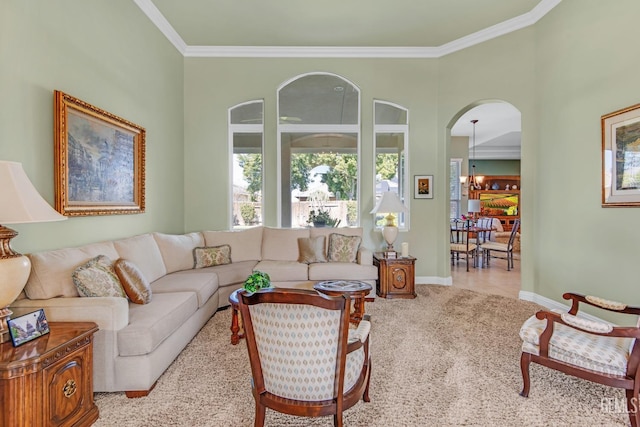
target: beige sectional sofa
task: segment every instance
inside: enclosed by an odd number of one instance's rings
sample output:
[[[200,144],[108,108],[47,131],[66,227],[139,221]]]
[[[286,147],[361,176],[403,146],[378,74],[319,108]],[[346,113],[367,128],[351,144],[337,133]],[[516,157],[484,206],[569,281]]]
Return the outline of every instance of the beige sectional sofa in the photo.
[[[330,233],[362,237],[362,228],[288,229],[257,227],[241,231],[207,231],[176,235],[150,233],[123,239],[31,254],[32,271],[22,296],[11,305],[15,316],[44,307],[48,321],[94,321],[100,326],[94,340],[94,391],[127,391],[130,396],[143,395],[151,389],[160,376],[201,328],[218,309],[228,305],[228,297],[255,270],[268,272],[274,286],[289,287],[306,286],[315,281],[341,279],[361,280],[370,283],[374,289],[378,271],[373,265],[372,252],[360,246],[356,262],[299,263],[298,238],[324,236],[328,243]],[[104,255],[113,261],[122,258],[134,264],[150,284],[152,299],[148,304],[136,304],[123,297],[80,297],[72,278],[74,270],[98,255]],[[231,264],[194,269],[194,248],[229,245],[231,249]]]

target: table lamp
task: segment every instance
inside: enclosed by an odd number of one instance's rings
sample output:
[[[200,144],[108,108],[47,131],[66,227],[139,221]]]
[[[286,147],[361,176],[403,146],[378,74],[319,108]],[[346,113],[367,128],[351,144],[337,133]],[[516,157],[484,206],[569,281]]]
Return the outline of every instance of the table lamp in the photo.
[[[469,199],[468,202],[468,212],[472,214],[474,219],[477,219],[477,214],[482,211],[481,210],[481,204],[479,199]]]
[[[0,161],[0,343],[10,340],[7,321],[12,313],[8,307],[19,295],[26,283],[30,273],[31,264],[29,258],[14,251],[10,245],[10,240],[19,234],[15,231],[4,226],[4,224],[14,224],[65,220],[66,218],[53,209],[39,194],[26,175],[20,163],[7,161]]]
[[[395,218],[394,213],[407,212],[408,210],[399,198],[398,194],[392,191],[387,191],[382,193],[382,197],[377,202],[371,213],[386,213],[385,218],[386,222],[382,230],[382,234],[387,244],[387,248],[386,252],[394,252],[393,246],[398,234],[398,229],[395,223]]]

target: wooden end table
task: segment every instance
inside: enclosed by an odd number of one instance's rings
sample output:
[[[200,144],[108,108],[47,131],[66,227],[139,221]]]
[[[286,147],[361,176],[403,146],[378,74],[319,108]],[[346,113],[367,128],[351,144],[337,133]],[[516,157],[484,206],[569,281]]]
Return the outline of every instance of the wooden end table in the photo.
[[[29,426],[74,426],[79,427],[90,426],[98,419],[99,413],[93,397],[93,334],[99,329],[94,322],[49,322],[50,333],[15,348],[10,341],[0,345],[0,425],[16,427]]]
[[[378,269],[377,287],[376,292],[378,296],[386,298],[406,298],[408,299],[417,297],[415,290],[415,264],[416,258],[411,256],[405,257],[389,258],[382,252],[376,252],[373,259],[374,264]]]
[[[372,291],[372,286],[364,282],[353,280],[335,280],[333,281],[325,281],[317,283],[313,286],[315,290],[330,296],[339,296],[345,294],[349,295],[353,301],[353,307],[354,309],[350,316],[350,322],[357,324],[364,318],[365,298]]]

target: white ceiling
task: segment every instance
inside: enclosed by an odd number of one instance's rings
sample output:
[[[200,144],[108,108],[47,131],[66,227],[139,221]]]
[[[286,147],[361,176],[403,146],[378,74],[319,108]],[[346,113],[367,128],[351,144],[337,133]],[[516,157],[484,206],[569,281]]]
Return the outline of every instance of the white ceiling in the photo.
[[[251,56],[386,57],[438,57],[516,30],[532,25],[557,5],[561,0],[302,0],[229,0],[223,1],[201,0],[133,0],[184,56]]]
[[[451,129],[451,136],[469,136],[470,156],[474,141],[473,136],[473,127],[471,120],[477,119],[475,138],[475,159],[520,159],[521,149],[521,114],[519,110],[509,103],[498,102],[482,104],[468,111],[461,116]]]
[[[562,0],[287,0],[229,0],[223,1],[201,0],[133,0],[184,56],[233,57],[439,57],[534,24]],[[476,129],[476,159],[520,159],[520,112],[506,102],[480,105],[466,113],[452,128],[452,136],[472,136],[471,119],[479,119]]]

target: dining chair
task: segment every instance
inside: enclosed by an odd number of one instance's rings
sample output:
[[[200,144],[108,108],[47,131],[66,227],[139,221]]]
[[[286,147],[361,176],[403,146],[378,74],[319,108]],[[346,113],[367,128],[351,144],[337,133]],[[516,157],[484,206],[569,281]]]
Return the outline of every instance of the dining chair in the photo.
[[[450,243],[451,263],[453,266],[457,260],[464,259],[466,263],[466,271],[469,271],[470,260],[476,268],[477,256],[477,244],[470,242],[469,233],[472,226],[472,222],[468,220],[461,223],[457,222],[450,225]],[[459,257],[464,254],[463,258]]]
[[[520,225],[520,219],[515,219],[508,242],[506,244],[492,241],[488,241],[482,245],[483,263],[487,266],[489,266],[490,258],[498,258],[507,260],[507,269],[509,272],[514,265],[513,254],[514,241]],[[495,253],[499,253],[503,255],[495,255]]]
[[[368,315],[357,325],[357,329],[349,328],[350,297],[346,295],[332,297],[309,290],[296,289],[268,288],[252,294],[246,291],[239,292],[238,304],[244,323],[246,342],[252,373],[252,391],[255,402],[255,426],[263,426],[267,408],[286,414],[310,417],[333,415],[334,426],[343,426],[343,411],[355,405],[361,399],[369,403],[369,388],[371,363],[369,349],[369,332],[371,326]]]
[[[574,293],[565,293],[562,298],[573,301],[568,313],[541,310],[524,322],[520,331],[520,336],[523,340],[520,364],[523,381],[522,397],[529,397],[530,381],[529,367],[532,362],[566,374],[608,386],[625,389],[628,413],[632,427],[640,426],[640,415],[638,403],[640,398],[640,330],[639,326],[620,327],[599,321],[578,317],[578,312],[580,303],[608,311],[640,316],[640,308],[594,296],[586,296]],[[578,385],[574,392],[578,395],[581,391]]]

